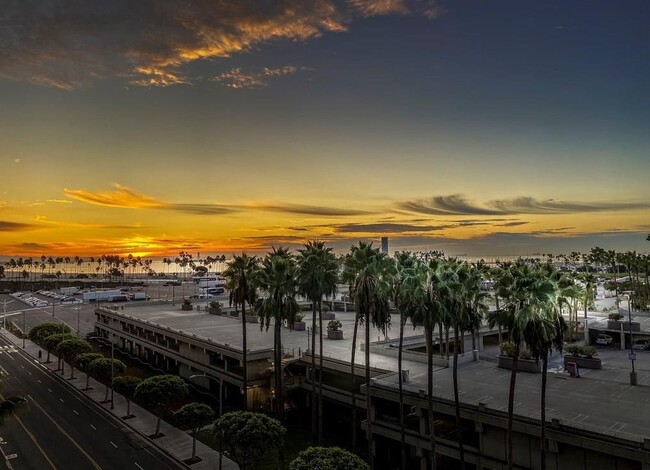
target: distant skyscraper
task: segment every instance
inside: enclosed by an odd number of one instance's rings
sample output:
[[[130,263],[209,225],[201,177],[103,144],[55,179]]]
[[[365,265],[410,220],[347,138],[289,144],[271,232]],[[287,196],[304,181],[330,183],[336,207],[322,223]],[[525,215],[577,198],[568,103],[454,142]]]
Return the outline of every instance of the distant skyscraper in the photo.
[[[381,252],[387,254],[388,254],[388,237],[381,237]]]

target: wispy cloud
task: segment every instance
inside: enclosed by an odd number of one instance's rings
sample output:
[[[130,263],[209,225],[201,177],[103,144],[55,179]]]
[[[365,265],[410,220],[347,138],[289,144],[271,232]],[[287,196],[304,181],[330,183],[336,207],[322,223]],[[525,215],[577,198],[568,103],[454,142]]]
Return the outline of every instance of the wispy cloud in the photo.
[[[252,202],[248,204],[236,204],[176,203],[164,201],[152,196],[142,194],[117,183],[113,183],[115,190],[108,192],[95,192],[83,189],[64,189],[65,196],[84,203],[110,207],[133,209],[150,209],[167,210],[198,215],[221,215],[250,210],[255,210],[315,216],[340,217],[368,214],[368,211],[301,204],[285,203],[264,203]]]
[[[212,78],[211,80],[222,84],[225,86],[236,89],[246,89],[259,88],[267,86],[271,79],[285,76],[292,75],[299,71],[307,70],[307,67],[300,67],[292,65],[285,65],[285,66],[274,68],[264,67],[261,72],[254,72],[246,73],[240,68],[233,68]]]
[[[333,227],[336,233],[396,233],[419,232],[430,232],[443,230],[454,226],[451,225],[418,225],[402,223],[370,223],[366,224],[356,223],[336,225]]]
[[[348,3],[343,0],[247,0],[229,1],[141,0],[137,2],[126,0],[87,0],[80,2],[73,0],[51,1],[13,1],[3,5],[2,18],[4,26],[0,30],[0,75],[12,79],[69,90],[102,78],[118,78],[137,85],[162,86],[192,82],[196,77],[190,76],[183,66],[194,61],[227,57],[252,50],[270,42],[284,41],[303,42],[331,32],[345,32],[355,17],[411,13],[434,17],[439,9],[431,1],[403,0],[359,0]]]
[[[34,224],[27,223],[23,223],[8,221],[4,221],[0,220],[0,232],[19,232],[35,230],[39,228],[39,226]]]
[[[540,200],[530,197],[520,197],[509,199],[494,200],[482,205],[477,204],[467,200],[463,195],[455,194],[454,195],[438,196],[427,199],[397,202],[396,206],[398,210],[414,213],[433,215],[509,215],[532,214],[559,214],[601,212],[610,212],[650,208],[650,202],[625,201],[621,202],[580,202],[564,201],[552,199]]]

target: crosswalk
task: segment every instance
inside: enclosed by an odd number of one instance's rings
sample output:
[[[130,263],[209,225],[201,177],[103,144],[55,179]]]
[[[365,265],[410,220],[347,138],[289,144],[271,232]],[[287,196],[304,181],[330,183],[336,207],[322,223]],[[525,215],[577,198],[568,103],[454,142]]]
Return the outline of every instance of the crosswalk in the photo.
[[[10,354],[11,353],[17,353],[18,351],[18,349],[13,345],[7,345],[3,346],[0,346],[0,354],[6,353]]]

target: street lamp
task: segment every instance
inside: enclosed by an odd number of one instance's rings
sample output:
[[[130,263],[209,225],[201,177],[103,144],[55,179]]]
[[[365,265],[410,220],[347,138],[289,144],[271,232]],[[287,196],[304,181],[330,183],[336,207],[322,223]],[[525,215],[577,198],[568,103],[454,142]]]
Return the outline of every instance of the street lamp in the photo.
[[[5,300],[3,302],[3,329],[7,330],[6,329],[6,320],[7,306],[8,304],[13,302],[13,300],[9,301]]]
[[[631,367],[632,369],[630,373],[630,385],[637,385],[637,374],[635,370],[635,364],[636,354],[634,353],[633,346],[632,326],[631,317],[631,296],[634,292],[630,291],[626,293],[628,304],[628,324],[630,339],[630,351],[628,356],[631,362]]]
[[[197,375],[192,375],[188,377],[189,381],[195,378],[205,378],[214,380],[219,383],[219,410],[218,414],[220,418],[223,413],[223,408],[222,404],[223,400],[223,379],[219,378],[213,377],[207,374],[195,374]],[[223,453],[219,449],[219,470],[222,470],[222,465]]]
[[[81,307],[79,306],[74,308],[77,312],[77,330],[76,332],[78,338],[80,334],[80,313]]]
[[[114,389],[113,385],[114,379],[114,344],[113,339],[115,335],[111,332],[111,341],[110,339],[111,345],[111,394],[110,403],[111,401],[110,409],[113,410],[114,408]]]

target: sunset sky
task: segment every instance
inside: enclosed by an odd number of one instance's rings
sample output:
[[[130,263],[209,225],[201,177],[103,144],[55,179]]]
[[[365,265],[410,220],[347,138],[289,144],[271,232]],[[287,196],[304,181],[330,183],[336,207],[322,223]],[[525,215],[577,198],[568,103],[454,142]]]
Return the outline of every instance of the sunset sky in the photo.
[[[389,236],[391,251],[442,249],[448,255],[499,256],[586,250],[597,245],[611,249],[649,252],[650,210],[650,1],[356,0],[202,0],[8,0],[0,11],[0,256],[127,254],[162,257],[183,250],[212,254],[267,250],[273,245],[296,246],[308,239],[322,239],[343,253],[355,240]]]

